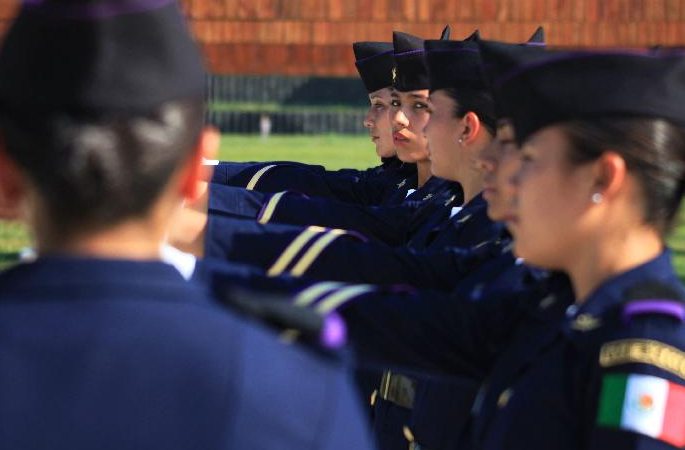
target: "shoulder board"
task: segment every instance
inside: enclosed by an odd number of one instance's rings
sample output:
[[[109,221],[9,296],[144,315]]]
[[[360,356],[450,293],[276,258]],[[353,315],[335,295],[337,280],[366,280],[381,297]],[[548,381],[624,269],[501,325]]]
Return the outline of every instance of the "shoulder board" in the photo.
[[[645,280],[626,290],[620,314],[623,323],[627,324],[633,319],[640,316],[655,315],[667,316],[679,321],[685,321],[685,302],[682,292],[674,286],[660,281],[652,280]]]
[[[685,321],[685,303],[678,300],[656,299],[644,299],[642,300],[635,300],[625,303],[621,315],[623,322],[627,324],[635,317],[650,315],[658,315],[671,317],[681,322]]]
[[[270,294],[258,292],[236,287],[230,287],[223,289],[214,289],[222,303],[242,315],[253,318],[281,333],[281,338],[287,342],[299,341],[314,344],[314,346],[329,350],[336,350],[342,348],[346,343],[346,327],[342,318],[335,314],[321,315],[311,309],[297,306],[291,303],[291,296]]]

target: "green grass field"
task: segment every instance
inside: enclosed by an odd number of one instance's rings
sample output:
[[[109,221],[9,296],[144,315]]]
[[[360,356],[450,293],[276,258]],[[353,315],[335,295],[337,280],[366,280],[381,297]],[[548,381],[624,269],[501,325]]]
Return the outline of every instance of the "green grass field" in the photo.
[[[223,135],[219,159],[223,160],[244,161],[292,160],[324,165],[331,170],[344,167],[363,168],[376,165],[378,160],[373,151],[373,147],[366,135],[356,136],[326,135],[308,136],[273,136],[263,142],[259,137],[242,135]],[[24,228],[20,224],[0,221],[0,268],[9,264],[16,258],[17,251],[31,243]],[[675,264],[679,274],[685,280],[685,217],[685,213],[682,213],[680,223],[670,239],[670,244],[674,251]]]

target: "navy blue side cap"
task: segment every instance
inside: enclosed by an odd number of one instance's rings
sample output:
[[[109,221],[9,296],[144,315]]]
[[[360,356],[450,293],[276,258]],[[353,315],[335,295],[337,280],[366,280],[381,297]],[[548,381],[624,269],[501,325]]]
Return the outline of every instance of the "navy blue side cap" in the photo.
[[[355,57],[355,65],[366,88],[369,93],[392,86],[392,70],[394,62],[393,55],[393,47],[392,43],[386,42],[356,42],[352,44]]]
[[[516,65],[506,72],[499,75],[495,81],[498,102],[513,122],[517,138],[521,142],[537,130],[555,123],[571,120],[602,117],[619,117],[662,118],[681,126],[685,125],[685,56],[674,54],[659,56],[647,51],[619,51],[615,52],[551,52],[532,58],[528,55],[519,54],[513,61]]]

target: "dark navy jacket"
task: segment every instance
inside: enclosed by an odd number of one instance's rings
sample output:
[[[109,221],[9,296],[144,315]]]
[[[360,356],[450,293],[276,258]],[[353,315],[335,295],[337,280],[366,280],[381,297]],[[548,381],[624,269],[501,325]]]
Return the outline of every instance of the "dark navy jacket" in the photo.
[[[473,269],[475,255],[477,261],[489,258],[492,252],[498,253],[506,242],[507,233],[502,224],[492,222],[487,215],[487,206],[480,196],[475,198],[449,219],[444,210],[437,213],[443,217],[443,221],[438,223],[428,220],[409,240],[409,245],[402,247],[393,247],[376,242],[362,243],[332,242],[306,271],[305,276],[317,279],[332,279],[340,281],[385,284],[405,283],[421,288],[428,288],[449,291],[455,288],[462,275]],[[344,265],[344,261],[355,262]]]
[[[326,171],[324,167],[293,162],[237,163],[221,162],[216,166],[212,182],[268,193],[290,190],[313,196],[324,197],[357,204],[370,205],[386,204],[391,199],[396,199],[394,186],[398,184],[416,183],[416,165],[403,163],[396,158],[388,158],[379,166],[364,170],[344,169],[333,171]]]
[[[210,184],[208,211],[209,215],[220,215],[226,217],[249,218],[257,219],[259,223],[282,223],[298,225],[313,225],[357,231],[367,236],[392,245],[401,245],[425,222],[437,213],[442,217],[447,217],[450,207],[462,204],[462,193],[459,184],[433,177],[426,182],[424,186],[409,195],[398,204],[393,206],[366,206],[340,202],[324,198],[312,198],[292,192],[282,192],[271,195],[222,185]]]
[[[282,275],[301,276],[321,280],[332,280],[361,283],[390,284],[404,283],[423,288],[434,288],[449,291],[453,289],[461,276],[471,270],[474,264],[497,253],[506,242],[506,233],[502,225],[488,220],[486,203],[478,196],[451,218],[447,219],[448,213],[445,209],[437,212],[445,221],[436,227],[433,221],[426,221],[426,230],[416,235],[424,238],[414,240],[416,248],[394,247],[378,241],[365,242],[364,237],[351,232],[313,227],[304,228],[274,224],[267,226],[211,215],[206,231],[205,254],[210,257],[245,263],[263,268],[270,276]]]
[[[51,257],[20,265],[0,274],[0,440],[3,448],[40,449],[226,448],[321,449],[370,448],[361,415],[346,377],[338,365],[315,354],[280,343],[270,331],[227,312],[210,301],[203,290],[183,280],[174,268],[163,263]]]
[[[578,307],[570,307],[560,325],[532,335],[531,331],[521,328],[514,342],[526,351],[527,358],[501,359],[493,370],[473,427],[475,447],[486,449],[615,449],[658,449],[675,448],[665,436],[647,436],[645,431],[603,422],[599,415],[600,409],[611,406],[608,379],[613,376],[646,377],[648,383],[671,382],[671,391],[685,387],[685,322],[685,290],[671,266],[669,251],[655,259],[604,282]],[[623,399],[623,408],[637,414],[636,427],[655,417],[648,412],[653,403],[647,403],[637,394],[650,396],[654,393],[648,390]],[[683,445],[683,416],[681,411],[667,415],[663,420],[676,422],[677,447]]]

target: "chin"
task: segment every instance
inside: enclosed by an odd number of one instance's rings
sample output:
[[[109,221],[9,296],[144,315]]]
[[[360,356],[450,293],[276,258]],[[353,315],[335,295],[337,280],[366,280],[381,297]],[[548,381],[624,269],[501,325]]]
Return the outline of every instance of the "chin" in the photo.
[[[505,215],[500,213],[497,209],[498,208],[494,208],[489,204],[488,203],[487,213],[488,217],[494,222],[499,222],[504,220],[505,219]]]
[[[524,259],[526,264],[548,270],[561,270],[560,266],[554,260],[554,258],[550,258],[549,255],[544,252],[544,250],[526,245],[525,240],[522,244],[521,239],[517,239],[514,235],[514,245],[512,250],[516,257]]]

